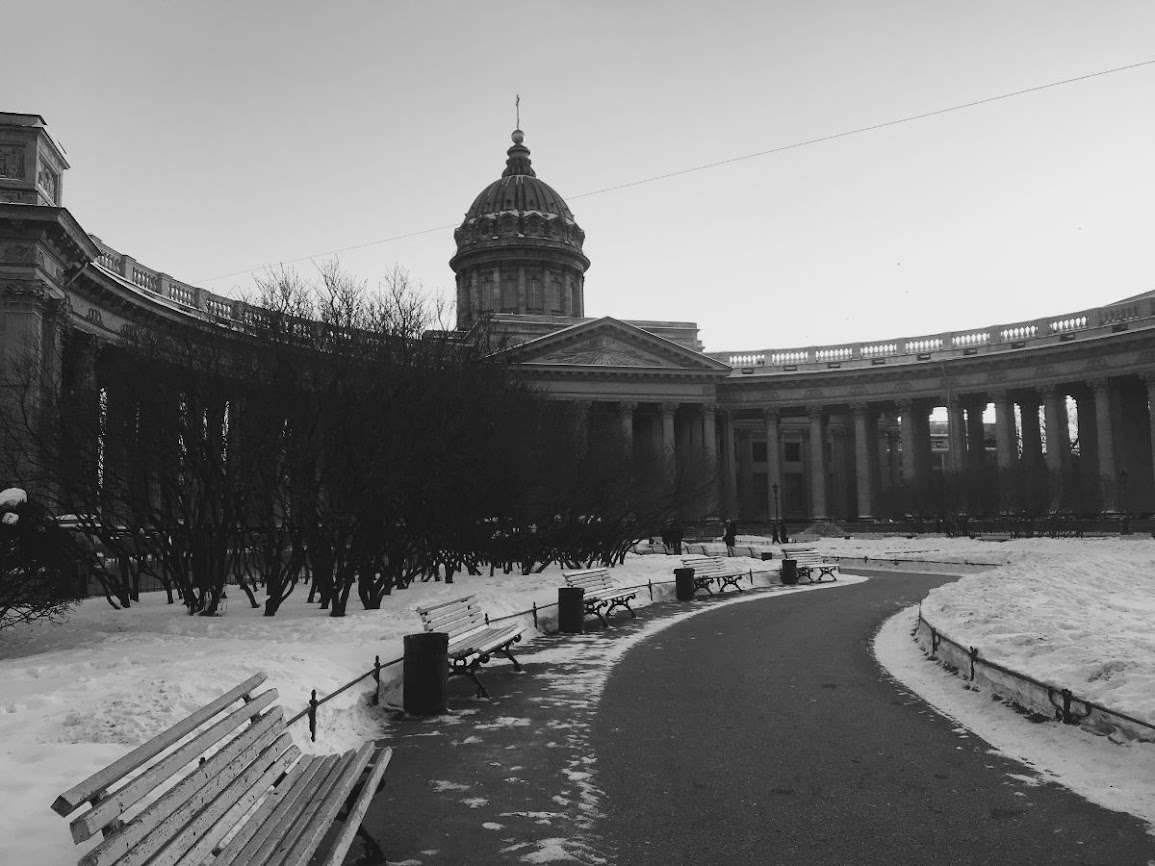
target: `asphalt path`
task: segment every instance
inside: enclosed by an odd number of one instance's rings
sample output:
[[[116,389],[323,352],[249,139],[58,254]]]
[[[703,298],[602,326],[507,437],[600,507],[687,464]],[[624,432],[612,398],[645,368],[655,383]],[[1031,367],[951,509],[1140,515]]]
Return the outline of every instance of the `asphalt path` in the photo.
[[[607,683],[590,730],[604,815],[595,823],[603,857],[620,866],[640,864],[773,864],[849,866],[872,864],[1102,864],[1106,866],[1150,866],[1155,849],[1139,818],[1105,810],[1055,784],[1031,784],[1032,769],[994,753],[988,744],[935,712],[887,676],[871,655],[870,640],[887,617],[955,577],[877,572],[867,582],[826,591],[760,598],[701,612],[643,640],[616,665]]]

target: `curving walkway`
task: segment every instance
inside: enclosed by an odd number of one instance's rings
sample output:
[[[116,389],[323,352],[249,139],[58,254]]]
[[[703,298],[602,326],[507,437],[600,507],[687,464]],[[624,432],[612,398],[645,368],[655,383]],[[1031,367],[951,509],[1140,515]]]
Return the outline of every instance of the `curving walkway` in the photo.
[[[604,816],[597,825],[608,861],[620,864],[889,864],[1089,864],[1149,866],[1155,847],[1138,818],[1102,809],[1056,785],[1034,785],[1027,767],[993,753],[983,741],[958,728],[890,680],[873,659],[868,643],[887,616],[923,597],[929,588],[955,579],[949,576],[878,573],[868,582],[828,592],[802,594],[723,607],[684,620],[640,643],[611,673],[591,731]]]

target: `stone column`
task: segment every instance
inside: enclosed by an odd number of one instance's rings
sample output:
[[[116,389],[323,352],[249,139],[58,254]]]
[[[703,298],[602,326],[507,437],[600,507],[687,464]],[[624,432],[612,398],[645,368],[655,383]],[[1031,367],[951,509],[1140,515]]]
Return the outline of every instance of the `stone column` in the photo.
[[[633,401],[620,401],[618,405],[619,417],[622,435],[627,447],[627,454],[632,453],[634,437],[634,414],[637,407],[637,402]]]
[[[1069,439],[1065,395],[1053,387],[1045,389],[1043,394],[1046,436],[1046,462],[1048,470],[1053,474],[1061,473],[1066,464],[1069,451]]]
[[[576,400],[571,403],[575,417],[575,427],[576,449],[579,456],[583,456],[588,452],[589,438],[589,427],[592,402],[587,400]]]
[[[1105,379],[1097,379],[1088,383],[1094,394],[1095,417],[1098,445],[1098,478],[1104,510],[1111,512],[1118,511],[1118,480],[1116,466],[1112,420],[1110,383]]]
[[[900,416],[900,432],[902,475],[903,485],[909,490],[913,490],[917,481],[916,472],[915,421],[913,413],[913,401],[909,399],[903,399],[896,402]]]
[[[1155,468],[1155,374],[1143,374],[1142,378],[1146,386],[1150,437],[1151,443],[1152,464]]]
[[[736,477],[736,459],[735,454],[736,432],[734,428],[735,412],[727,408],[723,411],[724,429],[724,483],[723,487],[724,507],[732,519],[737,516]]]
[[[718,404],[703,404],[702,409],[703,455],[706,462],[707,470],[711,476],[716,477],[718,472],[717,431]]]
[[[670,483],[674,480],[676,468],[675,414],[678,408],[678,404],[673,402],[664,402],[660,404],[661,420],[661,451],[665,477]]]
[[[1042,442],[1039,425],[1038,412],[1038,398],[1037,393],[1033,391],[1021,396],[1019,402],[1022,425],[1022,443],[1023,451],[1022,458],[1024,467],[1030,469],[1039,467],[1042,463]]]
[[[969,468],[977,475],[985,468],[986,461],[985,452],[985,429],[983,417],[986,407],[985,395],[973,399],[967,406],[967,448]]]
[[[871,450],[876,446],[869,434],[876,431],[868,415],[868,406],[864,403],[855,403],[851,405],[854,422],[855,450],[855,462],[857,489],[857,510],[859,519],[871,519],[873,515],[873,491],[872,486],[873,476],[870,458]]]
[[[1049,479],[1049,503],[1052,510],[1062,507],[1064,499],[1063,493],[1064,471],[1069,462],[1069,436],[1065,394],[1054,387],[1050,387],[1043,390],[1044,416],[1046,439],[1046,463]]]
[[[1005,474],[1014,468],[1017,462],[1018,455],[1015,443],[1013,405],[1005,391],[994,391],[991,396],[995,407],[996,443],[997,463],[1000,474]]]
[[[767,481],[768,513],[772,520],[782,518],[778,511],[779,501],[775,494],[775,486],[780,487],[782,482],[781,471],[779,429],[780,414],[778,409],[772,408],[764,408],[763,413],[767,446]]]
[[[825,424],[824,409],[820,407],[813,407],[808,410],[810,425],[809,458],[809,469],[811,493],[811,517],[816,520],[826,518],[825,449]]]
[[[948,399],[947,411],[948,417],[949,457],[947,465],[951,473],[957,476],[962,474],[966,467],[966,431],[963,404],[957,396]]]

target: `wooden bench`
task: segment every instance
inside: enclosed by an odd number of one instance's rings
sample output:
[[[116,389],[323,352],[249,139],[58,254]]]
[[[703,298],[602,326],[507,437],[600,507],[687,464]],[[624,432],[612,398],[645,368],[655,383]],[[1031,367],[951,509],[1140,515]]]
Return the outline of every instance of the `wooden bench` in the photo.
[[[517,625],[505,626],[490,626],[484,613],[470,595],[462,598],[417,609],[426,632],[443,632],[449,635],[448,652],[452,674],[468,676],[476,686],[478,697],[489,697],[488,692],[476,673],[478,668],[489,661],[494,654],[501,654],[510,660],[516,670],[521,671],[521,666],[509,649],[512,644],[521,640],[522,627]]]
[[[81,866],[133,866],[137,864],[201,864],[249,866],[279,864],[340,866],[358,831],[379,854],[380,848],[360,830],[361,820],[379,787],[393,751],[370,742],[340,755],[303,756],[288,733],[276,689],[253,694],[266,677],[259,673],[59,796],[51,808],[64,817],[87,804],[90,808],[69,823],[73,839],[77,844],[103,832],[103,840],[79,860]]]
[[[583,602],[585,607],[585,615],[596,615],[604,627],[608,625],[607,618],[617,607],[623,607],[636,619],[636,614],[628,602],[636,597],[636,592],[621,590],[612,583],[608,568],[591,569],[563,572],[567,586],[584,588]]]
[[[838,581],[835,572],[839,570],[839,564],[837,560],[828,559],[820,554],[811,546],[784,547],[782,549],[783,557],[797,561],[797,570],[800,577],[805,577],[810,583],[821,582],[828,575],[832,581]],[[818,573],[817,581],[813,576]]]
[[[718,556],[700,556],[696,557],[682,557],[683,567],[694,569],[695,589],[704,589],[712,596],[711,584],[717,584],[719,593],[723,592],[728,585],[742,592],[739,582],[743,577],[750,577],[752,582],[752,570],[746,570],[736,569],[727,563],[724,557]]]

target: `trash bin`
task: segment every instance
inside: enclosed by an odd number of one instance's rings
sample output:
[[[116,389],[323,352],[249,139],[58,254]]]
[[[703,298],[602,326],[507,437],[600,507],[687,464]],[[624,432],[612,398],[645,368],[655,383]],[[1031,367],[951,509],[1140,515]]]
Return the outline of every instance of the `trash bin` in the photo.
[[[688,601],[694,598],[696,588],[694,580],[695,569],[691,568],[676,568],[674,571],[676,586],[676,598],[680,601]]]
[[[761,561],[769,561],[773,560],[773,551],[761,551]]]
[[[789,558],[782,560],[780,579],[782,584],[791,585],[798,583],[797,561]]]
[[[558,627],[560,632],[570,634],[583,632],[584,610],[584,587],[559,587],[558,592]]]
[[[443,632],[424,632],[403,636],[403,709],[409,715],[435,715],[447,711],[449,666],[448,659],[448,634]]]

